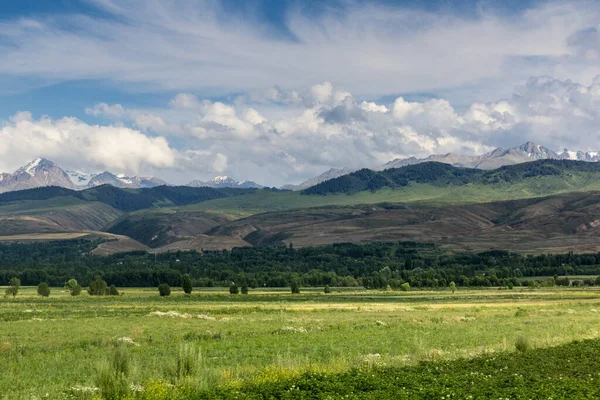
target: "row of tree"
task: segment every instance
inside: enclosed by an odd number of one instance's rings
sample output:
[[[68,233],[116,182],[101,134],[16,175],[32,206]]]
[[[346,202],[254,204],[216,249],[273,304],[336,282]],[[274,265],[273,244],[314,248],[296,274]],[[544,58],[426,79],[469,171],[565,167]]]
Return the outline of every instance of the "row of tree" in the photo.
[[[43,281],[52,287],[61,286],[72,279],[83,287],[91,287],[98,278],[116,287],[156,287],[162,283],[179,287],[183,279],[188,279],[192,287],[230,287],[232,282],[252,288],[261,287],[290,287],[294,281],[301,286],[325,287],[347,287],[360,286],[385,289],[388,285],[396,290],[406,283],[413,287],[447,287],[451,281],[458,286],[516,286],[527,285],[538,277],[581,275],[600,275],[600,254],[547,254],[535,256],[525,256],[504,251],[491,251],[476,253],[449,254],[431,244],[404,242],[357,244],[346,243],[296,249],[291,246],[236,248],[230,251],[198,252],[183,252],[159,254],[136,252],[103,256],[90,255],[90,251],[99,243],[86,241],[61,241],[44,243],[0,244],[0,284],[16,277],[25,285],[31,286]],[[580,283],[588,285],[600,283],[588,280]],[[564,280],[554,283],[565,285]]]

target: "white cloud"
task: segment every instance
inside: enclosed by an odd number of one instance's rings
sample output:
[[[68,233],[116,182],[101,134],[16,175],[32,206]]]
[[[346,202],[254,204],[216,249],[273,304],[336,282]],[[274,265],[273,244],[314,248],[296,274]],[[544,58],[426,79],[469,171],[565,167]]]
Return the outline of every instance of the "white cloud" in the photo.
[[[314,85],[294,92],[298,102],[281,102],[290,93],[275,87],[270,98],[262,96],[252,104],[250,95],[232,104],[194,100],[200,106],[175,115],[169,107],[162,110],[124,110],[124,115],[131,115],[130,124],[140,127],[140,116],[145,115],[150,120],[163,122],[147,129],[157,134],[163,129],[188,140],[187,146],[194,151],[187,155],[210,167],[200,178],[207,179],[210,172],[226,173],[240,179],[252,179],[268,185],[277,185],[315,175],[330,167],[376,167],[396,157],[425,156],[435,153],[481,154],[499,146],[514,146],[531,139],[559,151],[564,146],[585,150],[600,150],[600,76],[590,86],[544,77],[530,79],[516,88],[512,98],[487,103],[475,102],[460,113],[447,100],[439,99],[417,102],[398,97],[390,105],[364,101],[359,104],[351,94],[328,83]]]
[[[600,18],[600,4],[592,1],[540,2],[518,13],[504,14],[481,8],[476,15],[465,16],[450,12],[431,12],[359,2],[349,2],[334,10],[308,14],[291,8],[281,22],[293,41],[265,32],[265,26],[252,18],[227,17],[219,2],[184,0],[146,2],[142,8],[135,0],[115,1],[94,2],[114,18],[67,14],[16,20],[4,19],[0,25],[0,50],[3,54],[0,73],[8,76],[40,79],[54,82],[82,79],[104,79],[114,82],[121,88],[129,84],[142,89],[194,92],[199,90],[222,93],[248,92],[277,83],[286,88],[308,87],[316,82],[326,80],[359,96],[368,95],[372,97],[388,94],[447,89],[451,91],[477,86],[476,90],[487,102],[500,81],[506,93],[518,82],[530,76],[546,74],[563,79],[570,78],[587,83],[599,72],[597,22]],[[327,83],[312,88],[316,99],[321,100],[329,95]],[[173,104],[177,107],[194,106],[194,98],[181,97]],[[279,98],[277,91],[271,90],[266,97]],[[294,92],[280,101],[295,101]]]
[[[94,171],[105,169],[134,173],[172,167],[176,165],[177,151],[170,148],[166,139],[162,137],[150,137],[127,127],[89,125],[75,118],[64,118],[55,120],[45,117],[36,120],[28,113],[19,113],[0,127],[0,171],[12,171],[26,162],[38,156],[47,157],[67,167],[78,167]]]

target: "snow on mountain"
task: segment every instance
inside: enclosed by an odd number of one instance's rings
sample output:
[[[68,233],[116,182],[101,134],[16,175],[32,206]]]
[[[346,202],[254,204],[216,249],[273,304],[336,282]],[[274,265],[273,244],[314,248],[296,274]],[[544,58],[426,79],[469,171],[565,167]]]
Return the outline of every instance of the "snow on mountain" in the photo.
[[[80,171],[76,171],[68,170],[66,171],[65,171],[77,189],[78,188],[85,188],[87,187],[89,182],[96,174],[88,174]]]
[[[51,161],[43,158],[37,158],[26,165],[18,169],[12,174],[4,173],[0,174],[0,192],[4,192],[27,189],[46,186],[60,186],[73,189],[74,185],[68,175],[59,167]]]
[[[217,176],[212,179],[206,182],[198,180],[194,180],[188,183],[186,186],[197,187],[225,188],[254,188],[259,189],[264,187],[252,181],[247,180],[241,181],[241,182],[227,176]]]
[[[95,175],[88,181],[87,187],[90,188],[106,184],[121,188],[147,188],[159,186],[168,184],[166,182],[160,179],[152,177],[130,177],[123,174],[113,174],[107,171],[105,172]]]
[[[486,154],[474,156],[467,156],[450,153],[443,155],[432,155],[426,158],[418,159],[414,157],[403,159],[396,159],[384,165],[382,169],[394,168],[426,162],[435,161],[450,164],[454,166],[483,169],[494,169],[506,165],[512,165],[520,163],[544,159],[570,159],[584,161],[600,161],[595,152],[596,157],[592,156],[592,153],[572,152],[566,150],[561,155],[541,145],[531,142],[527,142],[521,145],[507,149],[502,148],[498,148]]]

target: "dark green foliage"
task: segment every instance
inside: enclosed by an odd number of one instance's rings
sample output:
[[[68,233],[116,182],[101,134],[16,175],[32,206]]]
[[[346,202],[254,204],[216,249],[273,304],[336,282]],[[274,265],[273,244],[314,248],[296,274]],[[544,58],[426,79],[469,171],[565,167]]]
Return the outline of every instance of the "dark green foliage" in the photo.
[[[5,293],[7,296],[11,295],[15,298],[18,293],[21,283],[20,279],[16,277],[14,277],[10,279],[8,288],[6,289]]]
[[[89,295],[96,296],[102,296],[106,294],[107,286],[107,285],[106,281],[105,281],[100,278],[98,278],[89,285],[88,290],[87,290]]]
[[[247,284],[243,284],[241,288],[241,292],[243,295],[247,295],[249,291],[248,286]]]
[[[81,292],[82,288],[75,279],[69,279],[65,284],[65,289],[69,290],[70,294],[73,296],[78,296]]]
[[[361,286],[374,289],[384,289],[389,285],[395,290],[399,290],[402,284],[407,283],[413,288],[431,287],[446,288],[454,281],[457,287],[514,287],[539,285],[546,286],[565,284],[569,285],[571,281],[563,276],[573,275],[600,276],[600,254],[547,254],[528,256],[497,250],[475,253],[448,253],[432,244],[409,242],[399,242],[356,244],[345,243],[295,249],[283,246],[236,248],[230,251],[186,252],[151,254],[142,251],[106,256],[98,256],[87,254],[99,243],[73,240],[42,243],[0,243],[0,282],[8,282],[13,277],[19,278],[23,285],[32,286],[42,282],[58,287],[73,278],[82,286],[89,286],[97,277],[118,287],[156,287],[163,282],[174,288],[182,286],[182,275],[189,274],[193,287],[229,287],[232,282],[249,282],[251,287],[290,287],[293,280],[304,287],[350,287]],[[539,281],[534,277],[556,276]],[[596,279],[587,281],[586,285],[597,283]]]
[[[107,290],[107,295],[113,296],[117,296],[119,295],[119,291],[118,290],[114,284],[112,284]]]
[[[251,193],[256,189],[217,189],[206,187],[195,188],[184,186],[160,186],[152,188],[134,189],[127,189],[117,188],[110,185],[103,185],[94,188],[78,191],[55,187],[44,187],[0,194],[0,204],[17,201],[34,200],[46,200],[57,197],[70,197],[85,201],[96,201],[104,203],[122,211],[128,212],[163,206],[179,206],[198,203],[210,200]]]
[[[234,284],[229,287],[230,294],[235,294],[235,295],[239,294],[239,289],[237,285],[236,284]]]
[[[291,293],[294,294],[298,294],[300,293],[300,289],[299,285],[297,281],[292,281],[291,286]]]
[[[531,345],[529,339],[523,336],[519,336],[516,340],[515,343],[515,347],[517,351],[523,353],[527,351],[531,348]]]
[[[330,289],[329,285],[326,285],[324,289],[324,293],[327,294],[331,293],[331,287]]]
[[[184,274],[182,277],[182,283],[181,283],[183,291],[187,294],[191,294],[193,289],[192,284],[191,278],[190,278],[189,274]]]
[[[171,292],[170,286],[168,284],[164,283],[163,283],[158,286],[159,295],[163,297],[170,296]]]
[[[45,283],[40,283],[37,288],[37,291],[38,295],[45,297],[49,297],[51,291],[49,286],[48,284],[44,282]]]
[[[565,160],[540,160],[537,161],[506,166],[490,171],[475,169],[454,167],[450,165],[437,162],[429,162],[381,171],[375,171],[363,169],[350,174],[329,180],[304,190],[301,194],[310,195],[323,195],[340,193],[351,194],[363,191],[375,191],[385,187],[396,188],[406,186],[412,183],[425,183],[440,186],[452,185],[459,186],[470,184],[513,184],[528,178],[542,176],[560,176],[564,174],[577,172],[596,173],[600,172],[600,164]]]
[[[524,353],[505,353],[475,358],[441,362],[425,362],[409,367],[387,367],[367,369],[355,369],[339,374],[331,374],[310,372],[298,377],[232,388],[220,388],[197,394],[190,398],[199,399],[331,399],[336,398],[383,400],[408,399],[436,399],[445,398],[468,399],[499,399],[600,399],[600,387],[597,381],[597,372],[600,368],[600,340],[595,339],[544,349],[538,349]]]

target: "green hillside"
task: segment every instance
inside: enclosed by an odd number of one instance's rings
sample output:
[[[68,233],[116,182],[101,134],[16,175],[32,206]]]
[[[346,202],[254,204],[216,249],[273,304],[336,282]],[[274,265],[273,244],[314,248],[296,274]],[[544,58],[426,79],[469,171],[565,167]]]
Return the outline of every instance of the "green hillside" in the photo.
[[[523,199],[547,196],[570,192],[600,191],[600,173],[580,172],[558,176],[554,175],[528,177],[514,183],[503,181],[496,183],[471,183],[459,185],[439,185],[435,183],[422,183],[410,182],[407,186],[387,187],[374,191],[368,190],[349,194],[308,195],[297,192],[283,192],[277,193],[262,191],[240,196],[208,201],[184,207],[182,209],[212,212],[222,214],[232,219],[244,217],[260,213],[300,208],[317,207],[332,205],[341,206],[364,204],[395,203],[408,203],[414,206],[442,206],[447,205],[481,203],[495,201]]]
[[[385,188],[403,188],[413,183],[433,185],[437,187],[473,185],[491,185],[518,184],[532,178],[555,177],[568,183],[573,177],[583,175],[595,175],[600,179],[600,164],[596,163],[582,162],[563,160],[540,160],[532,162],[502,167],[495,170],[485,170],[454,167],[450,165],[436,162],[431,162],[380,171],[374,171],[365,169],[340,177],[329,180],[304,190],[303,195],[351,194],[363,191],[375,191]]]
[[[103,185],[95,188],[78,191],[56,187],[43,187],[0,194],[0,206],[19,202],[40,201],[60,202],[64,200],[65,205],[76,199],[88,202],[100,202],[121,211],[128,212],[151,208],[163,207],[180,206],[197,203],[204,201],[252,193],[255,189],[216,189],[205,187],[198,188],[182,186],[160,186],[152,188],[134,189],[126,189],[118,188],[108,185]]]

